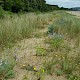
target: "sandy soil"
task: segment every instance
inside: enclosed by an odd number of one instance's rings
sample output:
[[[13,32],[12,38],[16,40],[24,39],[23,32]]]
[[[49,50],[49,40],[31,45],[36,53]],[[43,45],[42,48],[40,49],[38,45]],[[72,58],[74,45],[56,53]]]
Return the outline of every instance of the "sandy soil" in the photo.
[[[78,18],[80,18],[80,11],[68,11],[66,12],[76,16]]]

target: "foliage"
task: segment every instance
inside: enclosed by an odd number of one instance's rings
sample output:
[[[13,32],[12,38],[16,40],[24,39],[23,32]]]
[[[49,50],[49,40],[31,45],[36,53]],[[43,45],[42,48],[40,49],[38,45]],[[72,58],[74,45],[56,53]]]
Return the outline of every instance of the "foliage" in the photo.
[[[0,7],[0,18],[4,18],[5,16],[5,11],[3,10],[1,6]]]
[[[42,11],[40,12],[45,11],[47,11],[47,6],[45,0],[1,0],[0,3],[0,4],[3,8],[3,9],[7,11],[11,11],[17,13],[23,11],[28,11],[26,12],[33,11]],[[49,7],[48,11],[50,9]]]
[[[58,5],[54,5],[46,4],[46,1],[44,0],[0,0],[0,6],[2,6],[5,11],[10,11],[15,13],[22,12],[26,12],[24,11],[29,12],[39,11],[43,12],[57,10],[70,10],[67,8],[59,8]]]
[[[7,74],[6,73],[5,78],[14,78],[15,76],[15,74],[13,70],[9,70]]]
[[[36,51],[36,56],[45,56],[46,54],[46,49],[39,47],[38,47]]]
[[[5,78],[10,78],[14,77],[14,73],[13,69],[15,64],[13,64],[7,61],[3,60],[1,60],[0,65],[0,78],[4,79]]]

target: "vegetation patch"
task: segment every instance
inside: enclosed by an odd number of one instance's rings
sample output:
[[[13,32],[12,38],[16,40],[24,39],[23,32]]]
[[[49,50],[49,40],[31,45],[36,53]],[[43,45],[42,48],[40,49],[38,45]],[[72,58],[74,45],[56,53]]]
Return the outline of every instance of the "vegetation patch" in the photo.
[[[15,76],[14,70],[13,69],[15,64],[13,64],[7,61],[3,60],[1,60],[0,63],[0,79],[2,80],[3,79],[10,78],[14,78]]]
[[[36,56],[46,56],[47,54],[46,49],[45,48],[37,47],[36,54]]]

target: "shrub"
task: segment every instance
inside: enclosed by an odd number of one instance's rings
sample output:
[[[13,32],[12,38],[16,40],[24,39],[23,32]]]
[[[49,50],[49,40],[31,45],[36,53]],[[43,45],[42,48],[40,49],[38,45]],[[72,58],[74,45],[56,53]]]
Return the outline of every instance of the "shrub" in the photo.
[[[3,10],[1,6],[0,7],[0,18],[4,18],[5,16],[5,11]]]

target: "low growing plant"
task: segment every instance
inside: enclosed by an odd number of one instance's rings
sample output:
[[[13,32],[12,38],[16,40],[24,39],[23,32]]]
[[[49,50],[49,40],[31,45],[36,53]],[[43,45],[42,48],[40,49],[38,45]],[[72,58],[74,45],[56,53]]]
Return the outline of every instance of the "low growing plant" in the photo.
[[[1,60],[0,65],[0,78],[4,79],[7,78],[11,78],[15,76],[14,74],[14,70],[13,69],[15,65],[16,64],[13,64],[7,61],[3,60]]]
[[[46,56],[47,52],[46,54],[46,49],[45,48],[37,47],[36,50],[37,48],[36,52],[36,56]]]
[[[52,51],[61,49],[64,42],[64,38],[60,35],[57,35],[57,34],[53,36],[49,43],[50,43],[50,47],[52,50]]]

